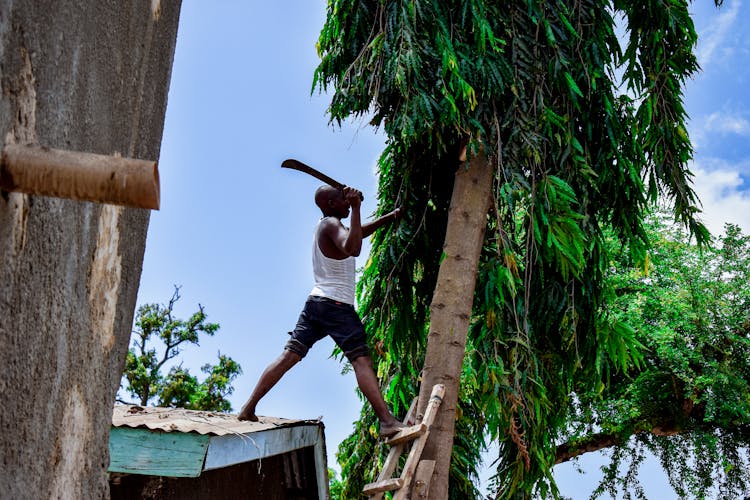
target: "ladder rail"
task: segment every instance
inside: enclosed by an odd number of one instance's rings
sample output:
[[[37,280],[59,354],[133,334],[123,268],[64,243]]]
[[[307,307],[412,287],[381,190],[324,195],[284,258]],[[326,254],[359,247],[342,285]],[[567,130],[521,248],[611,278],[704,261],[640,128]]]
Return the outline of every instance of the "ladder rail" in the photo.
[[[366,485],[362,492],[372,500],[382,500],[385,491],[395,491],[393,500],[402,500],[406,499],[419,464],[421,456],[429,436],[430,428],[435,419],[445,391],[445,385],[437,384],[433,388],[422,422],[418,425],[401,431],[385,443],[393,446],[376,481]],[[413,441],[410,451],[400,477],[396,478],[391,477],[408,441]],[[409,421],[416,409],[416,397],[407,414],[405,422]]]
[[[368,488],[372,485],[384,482],[390,478],[397,467],[399,458],[403,451],[407,443],[403,442],[395,445],[391,448],[381,471],[376,481],[365,486],[364,494],[368,494]],[[415,416],[418,398],[414,398],[407,412],[404,422],[407,423]],[[383,491],[391,491],[389,490],[385,490],[381,491],[372,491],[370,498],[372,500],[382,500],[383,496],[384,496]],[[400,489],[401,485],[398,486]]]
[[[413,444],[402,473],[401,478],[403,482],[401,487],[394,495],[393,500],[405,500],[415,473],[428,437],[429,437],[429,430],[436,416],[438,407],[440,406],[444,392],[444,385],[435,385],[433,389],[432,393],[425,412],[425,416],[422,422],[427,424],[428,430],[416,439]]]

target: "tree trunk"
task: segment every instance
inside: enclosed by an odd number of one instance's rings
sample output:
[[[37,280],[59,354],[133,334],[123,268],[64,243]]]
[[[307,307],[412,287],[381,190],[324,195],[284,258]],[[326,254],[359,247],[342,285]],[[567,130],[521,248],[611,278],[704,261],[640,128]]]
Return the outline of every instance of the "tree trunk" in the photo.
[[[462,368],[471,313],[479,259],[483,243],[491,199],[493,168],[485,155],[481,153],[470,160],[468,167],[461,166],[456,174],[449,212],[442,260],[430,309],[430,329],[420,391],[418,410],[419,419],[423,415],[433,386],[440,383],[445,384],[445,394],[422,458],[437,461],[430,484],[430,498],[448,499],[448,479],[454,432],[459,380]]]
[[[107,497],[108,440],[112,408],[125,360],[143,259],[150,211],[0,191],[0,392],[3,398],[0,408],[0,497],[21,499],[52,498],[98,499]],[[180,2],[129,0],[37,0],[0,3],[0,136],[5,143],[33,143],[52,148],[158,160],[179,14]]]

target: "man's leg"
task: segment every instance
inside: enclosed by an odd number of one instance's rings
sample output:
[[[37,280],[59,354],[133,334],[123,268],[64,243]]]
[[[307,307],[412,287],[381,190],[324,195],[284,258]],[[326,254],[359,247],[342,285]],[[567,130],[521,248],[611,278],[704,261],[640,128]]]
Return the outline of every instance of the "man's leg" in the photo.
[[[282,377],[291,367],[301,360],[301,356],[289,350],[284,349],[283,353],[265,369],[257,383],[249,399],[242,408],[238,418],[240,420],[258,421],[255,411],[257,404],[260,400]]]
[[[364,355],[358,357],[351,361],[357,380],[360,389],[372,406],[374,411],[380,422],[380,434],[384,437],[388,437],[393,435],[405,425],[399,421],[390,413],[382,396],[376,375],[374,371],[372,361],[370,355]]]

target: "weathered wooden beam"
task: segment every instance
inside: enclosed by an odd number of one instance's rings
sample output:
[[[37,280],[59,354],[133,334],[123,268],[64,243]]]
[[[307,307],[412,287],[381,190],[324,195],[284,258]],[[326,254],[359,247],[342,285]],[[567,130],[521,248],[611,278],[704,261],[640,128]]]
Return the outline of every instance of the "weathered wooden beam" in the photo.
[[[405,447],[405,443],[401,443],[392,446],[376,482],[375,483],[371,483],[365,487],[365,491],[367,491],[367,487],[369,486],[391,478],[398,464],[399,459]],[[403,423],[407,424],[413,420],[417,404],[417,398],[414,398],[410,406],[404,419]],[[370,500],[382,500],[384,496],[382,490],[381,492],[371,493],[370,496]]]
[[[406,500],[409,496],[411,484],[429,435],[439,407],[443,399],[445,392],[445,384],[437,384],[433,386],[430,399],[426,408],[424,417],[422,422],[427,425],[427,431],[416,439],[411,449],[401,475],[404,487],[393,496],[393,500]]]
[[[415,439],[416,437],[425,433],[427,429],[427,425],[424,422],[416,425],[404,428],[385,441],[385,444],[391,446],[411,441]]]
[[[201,474],[211,436],[192,433],[152,431],[148,429],[137,429],[125,427],[112,427],[110,431],[109,446],[110,460],[109,471],[123,473],[173,477],[197,477]]]
[[[387,491],[391,491],[400,489],[403,485],[403,480],[400,478],[392,478],[384,480],[374,483],[370,483],[365,486],[363,490],[363,494],[368,496]]]
[[[413,500],[429,498],[429,486],[434,470],[435,464],[435,460],[422,460],[418,463],[414,479],[411,497]]]
[[[105,203],[152,209],[159,209],[160,199],[160,189],[157,162],[90,153],[51,149],[35,145],[7,144],[3,149],[0,164],[0,188],[7,191]]]

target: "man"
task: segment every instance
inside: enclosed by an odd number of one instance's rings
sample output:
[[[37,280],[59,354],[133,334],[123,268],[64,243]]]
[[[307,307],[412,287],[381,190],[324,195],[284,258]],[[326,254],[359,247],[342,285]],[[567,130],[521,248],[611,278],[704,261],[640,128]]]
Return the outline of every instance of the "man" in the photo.
[[[367,345],[364,327],[354,308],[355,288],[355,257],[360,254],[363,238],[367,237],[380,227],[400,218],[400,208],[363,226],[360,218],[361,192],[348,186],[341,190],[328,186],[322,186],[315,192],[315,201],[324,216],[315,229],[313,245],[313,267],[315,283],[294,330],[281,355],[265,369],[251,395],[238,416],[240,420],[257,421],[256,406],[260,400],[281,378],[288,370],[302,359],[315,342],[328,335],[338,344],[352,365],[360,389],[372,406],[380,422],[380,436],[389,438],[404,427],[389,411],[380,392],[379,386]],[[351,210],[350,228],[346,228],[341,221],[350,215]]]

